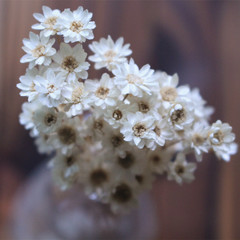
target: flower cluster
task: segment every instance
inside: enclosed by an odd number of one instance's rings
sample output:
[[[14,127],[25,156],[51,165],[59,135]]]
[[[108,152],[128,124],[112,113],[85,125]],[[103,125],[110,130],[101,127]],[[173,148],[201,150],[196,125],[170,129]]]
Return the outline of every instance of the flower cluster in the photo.
[[[212,107],[207,107],[197,88],[192,90],[187,85],[179,87],[179,80],[176,74],[172,76],[160,71],[154,71],[149,64],[139,67],[132,58],[128,59],[132,52],[129,44],[124,44],[124,39],[120,38],[114,42],[111,37],[101,38],[99,42],[93,42],[88,46],[93,53],[88,59],[94,63],[95,69],[106,69],[105,73],[97,79],[89,79],[88,72],[90,65],[87,60],[87,55],[81,43],[93,39],[93,31],[96,22],[91,21],[92,14],[80,7],[74,11],[67,9],[62,12],[43,6],[43,14],[34,14],[35,19],[39,22],[31,27],[36,30],[40,30],[39,35],[30,31],[29,38],[23,40],[25,54],[21,59],[21,63],[29,63],[25,75],[20,77],[20,82],[16,86],[21,90],[19,95],[28,97],[28,101],[22,105],[22,112],[20,116],[20,121],[35,139],[36,144],[40,153],[50,154],[55,153],[49,165],[52,169],[54,179],[61,189],[65,190],[76,184],[81,184],[89,198],[98,200],[104,203],[109,203],[114,213],[125,212],[137,202],[139,194],[150,188],[156,176],[166,174],[168,180],[173,180],[180,184],[193,181],[196,162],[188,160],[190,155],[194,154],[197,161],[201,161],[204,153],[213,151],[219,159],[229,161],[231,155],[237,153],[237,145],[230,125],[219,120],[212,124],[208,121],[213,111]]]

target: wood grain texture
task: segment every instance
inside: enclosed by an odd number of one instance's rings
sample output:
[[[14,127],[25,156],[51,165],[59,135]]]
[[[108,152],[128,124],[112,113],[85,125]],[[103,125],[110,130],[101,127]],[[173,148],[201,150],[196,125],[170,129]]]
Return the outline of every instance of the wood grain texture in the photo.
[[[24,177],[41,161],[42,157],[38,155],[28,134],[18,122],[18,116],[21,110],[21,105],[24,99],[19,96],[19,90],[15,87],[20,75],[24,74],[26,66],[18,62],[23,53],[21,49],[23,37],[28,37],[31,25],[36,22],[32,16],[33,12],[41,12],[41,6],[45,4],[51,7],[60,9],[69,8],[74,9],[81,5],[93,12],[97,27],[94,32],[96,40],[109,34],[115,39],[123,35],[126,42],[132,43],[133,57],[139,65],[150,63],[153,68],[164,70],[171,74],[175,72],[179,73],[181,83],[200,88],[202,94],[209,104],[215,106],[216,112],[213,117],[213,121],[220,119],[231,124],[239,142],[240,126],[240,109],[239,105],[240,77],[240,1],[234,1],[105,1],[53,0],[49,1],[35,0],[0,0],[0,162],[0,166],[6,166]],[[217,161],[213,155],[206,156],[203,162],[199,164],[194,183],[180,187],[161,178],[155,185],[153,192],[155,203],[159,218],[159,239],[240,239],[240,192],[239,188],[240,174],[240,159],[238,154],[228,163]],[[5,195],[1,187],[0,192],[0,203]],[[90,76],[97,77],[96,73],[91,70]],[[4,185],[4,180],[0,183]],[[1,208],[5,207],[0,204]]]

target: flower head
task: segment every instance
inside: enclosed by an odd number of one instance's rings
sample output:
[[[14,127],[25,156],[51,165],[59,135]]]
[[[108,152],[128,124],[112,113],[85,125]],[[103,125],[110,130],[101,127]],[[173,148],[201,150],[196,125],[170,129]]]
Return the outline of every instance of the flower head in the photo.
[[[114,44],[114,42],[111,37],[109,35],[107,39],[101,38],[99,42],[96,42],[96,41],[89,45],[89,47],[95,55],[89,56],[89,60],[96,63],[95,64],[95,68],[98,69],[105,67],[109,70],[111,71],[117,67],[120,64],[127,61],[126,57],[130,55],[132,52],[129,48],[130,44],[123,45],[123,41],[124,41],[122,37],[118,39]]]
[[[86,39],[90,40],[94,38],[92,30],[96,27],[96,26],[94,21],[90,21],[92,17],[92,13],[89,13],[88,10],[84,10],[82,9],[84,8],[80,7],[78,9],[72,12],[71,13],[70,9],[66,9],[62,12],[61,17],[58,22],[58,26],[60,27],[59,35],[63,35],[66,43],[72,42],[85,42]]]
[[[50,8],[46,6],[43,6],[42,9],[43,10],[43,14],[35,13],[33,15],[35,19],[39,21],[39,23],[33,25],[32,28],[36,30],[42,30],[43,35],[46,37],[48,37],[57,33],[59,29],[58,30],[57,24],[59,17],[60,19],[61,13],[58,9],[53,10]]]
[[[45,37],[41,32],[40,36],[31,32],[30,31],[29,38],[30,39],[23,39],[23,43],[24,45],[22,48],[26,53],[20,60],[21,63],[24,63],[29,62],[29,67],[30,69],[34,67],[36,65],[43,65],[47,66],[50,65],[51,61],[51,56],[53,56],[56,52],[56,50],[52,47],[55,41],[54,39],[50,39],[49,37]]]

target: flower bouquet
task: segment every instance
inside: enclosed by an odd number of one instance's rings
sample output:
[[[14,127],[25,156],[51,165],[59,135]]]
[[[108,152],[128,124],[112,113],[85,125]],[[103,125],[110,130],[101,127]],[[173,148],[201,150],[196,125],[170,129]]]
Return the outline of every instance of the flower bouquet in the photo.
[[[49,154],[51,159],[48,165],[51,169],[54,181],[63,190],[82,185],[86,195],[90,198],[109,205],[113,214],[126,213],[136,204],[141,193],[152,187],[152,183],[158,175],[166,175],[167,179],[175,181],[180,184],[194,180],[194,173],[198,162],[202,161],[203,154],[213,151],[220,160],[229,161],[231,156],[237,152],[237,145],[230,125],[219,120],[210,125],[209,120],[214,108],[206,106],[206,102],[201,96],[198,89],[191,89],[187,85],[179,86],[179,79],[177,74],[171,76],[164,72],[151,69],[150,65],[138,66],[130,56],[132,52],[129,44],[125,44],[122,37],[114,41],[110,36],[91,42],[88,46],[93,53],[89,57],[85,51],[85,42],[94,39],[93,30],[96,26],[91,13],[81,7],[73,11],[66,9],[62,11],[43,6],[43,14],[35,13],[34,17],[38,22],[31,27],[40,31],[39,35],[30,31],[29,39],[23,39],[23,50],[27,53],[20,59],[21,63],[29,63],[25,75],[21,76],[17,87],[21,90],[20,95],[28,97],[28,102],[23,103],[19,122],[28,129],[36,144],[40,153]],[[97,79],[89,78],[88,71],[90,67],[88,60],[92,62],[96,70],[104,68],[104,73]],[[191,155],[195,156],[196,161],[188,160]]]

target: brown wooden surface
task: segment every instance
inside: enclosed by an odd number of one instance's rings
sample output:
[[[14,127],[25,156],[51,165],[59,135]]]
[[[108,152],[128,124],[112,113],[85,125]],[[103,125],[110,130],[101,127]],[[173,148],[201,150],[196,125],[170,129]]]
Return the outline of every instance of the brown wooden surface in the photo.
[[[36,22],[32,16],[33,12],[41,12],[41,6],[45,4],[53,8],[70,8],[74,9],[81,5],[93,12],[97,27],[94,32],[96,40],[109,34],[115,39],[120,36],[124,36],[126,42],[131,43],[134,58],[139,66],[149,62],[153,68],[164,70],[171,74],[175,72],[179,73],[181,83],[188,84],[192,87],[199,87],[203,96],[216,110],[213,121],[219,118],[231,124],[239,142],[240,126],[240,109],[239,105],[240,81],[240,1],[115,1],[102,1],[54,0],[50,1],[36,0],[0,0],[0,166],[0,239],[5,240],[7,232],[6,223],[11,211],[11,201],[17,185],[21,183],[20,179],[27,176],[37,164],[41,162],[42,157],[37,154],[34,146],[28,134],[18,122],[21,104],[25,99],[19,97],[19,92],[15,86],[20,75],[24,73],[26,66],[18,62],[23,53],[21,47],[23,38],[28,36],[31,25]],[[180,187],[173,183],[167,182],[164,178],[159,180],[155,185],[153,193],[159,218],[159,239],[240,239],[240,190],[239,186],[240,176],[240,159],[238,154],[228,163],[220,162],[211,155],[206,157],[197,169],[196,181],[191,184]]]

